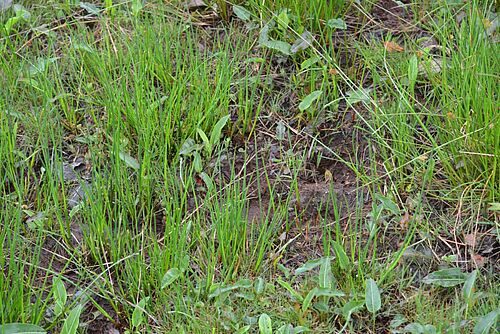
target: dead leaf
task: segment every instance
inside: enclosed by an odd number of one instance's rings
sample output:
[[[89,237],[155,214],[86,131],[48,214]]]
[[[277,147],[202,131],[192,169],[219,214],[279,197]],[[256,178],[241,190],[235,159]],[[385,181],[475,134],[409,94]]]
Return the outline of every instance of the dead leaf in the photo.
[[[329,74],[332,75],[337,75],[339,73],[337,69],[333,68],[329,69]]]
[[[409,221],[411,217],[408,212],[405,212],[405,213],[401,219],[399,223],[400,227],[404,230],[406,230],[408,226]]]
[[[327,169],[324,174],[325,182],[328,183],[332,181],[333,180],[333,176],[331,171]]]
[[[466,236],[465,234],[464,240],[465,244],[469,246],[474,248],[476,244],[476,238],[475,234],[467,234]]]
[[[478,254],[476,254],[472,256],[472,258],[477,267],[480,268],[484,267],[485,264],[487,260],[487,258],[485,258],[482,256]]]
[[[385,43],[384,41],[384,48],[385,48],[387,52],[391,53],[392,52],[403,52],[404,50],[405,49],[398,44],[394,42],[390,41],[386,41]]]

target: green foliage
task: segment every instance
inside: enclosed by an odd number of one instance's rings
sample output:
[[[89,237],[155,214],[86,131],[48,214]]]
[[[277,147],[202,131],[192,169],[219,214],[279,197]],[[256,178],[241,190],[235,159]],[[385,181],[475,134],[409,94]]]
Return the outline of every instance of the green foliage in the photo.
[[[488,267],[483,231],[494,231],[499,194],[499,143],[497,93],[498,45],[490,3],[440,1],[417,8],[414,3],[400,9],[407,24],[434,38],[415,39],[412,34],[385,35],[370,3],[343,1],[250,0],[245,2],[207,1],[193,9],[175,1],[58,1],[11,3],[0,0],[0,217],[1,224],[0,333],[61,331],[68,334],[87,331],[95,319],[130,325],[128,332],[227,333],[378,332],[381,319],[391,318],[392,332],[429,333],[461,332],[494,333],[498,322],[498,289]],[[461,265],[486,267],[468,273],[457,268],[441,269],[472,257],[477,261]],[[450,252],[434,257],[432,249],[443,240],[455,240]],[[389,51],[384,40],[399,41],[401,50]],[[309,204],[306,196],[311,187],[314,194]]]

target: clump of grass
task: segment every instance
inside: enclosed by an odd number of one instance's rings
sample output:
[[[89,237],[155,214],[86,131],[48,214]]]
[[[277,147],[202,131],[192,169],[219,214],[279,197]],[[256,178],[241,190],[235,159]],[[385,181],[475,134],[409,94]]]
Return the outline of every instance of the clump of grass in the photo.
[[[498,158],[500,154],[496,94],[497,47],[485,33],[483,16],[492,9],[475,1],[463,6],[466,17],[457,25],[448,10],[432,28],[442,53],[417,55],[410,40],[404,53],[388,53],[380,40],[367,45],[359,40],[355,49],[336,50],[325,21],[340,16],[350,5],[344,1],[303,2],[284,0],[239,3],[255,15],[244,23],[229,20],[232,3],[218,1],[226,22],[217,27],[199,28],[186,23],[187,13],[166,3],[134,3],[130,8],[108,0],[103,8],[89,4],[61,4],[57,15],[75,14],[62,23],[47,13],[45,6],[30,6],[31,17],[47,23],[52,30],[47,32],[26,17],[0,38],[0,222],[1,251],[0,300],[1,324],[20,322],[41,325],[49,331],[64,330],[73,319],[86,321],[84,309],[129,332],[165,332],[186,333],[309,330],[322,332],[387,330],[387,319],[400,321],[392,330],[422,327],[436,330],[471,329],[493,318],[497,302],[495,278],[486,271],[468,273],[458,268],[426,276],[445,262],[435,239],[445,240],[452,229],[445,215],[441,224],[435,224],[436,214],[448,214],[430,206],[429,197],[451,200],[469,188],[485,190],[481,196],[495,202],[498,197]],[[319,147],[338,164],[346,164],[357,176],[355,184],[337,182],[336,169],[312,177],[308,184],[332,183],[313,214],[300,206],[305,176]],[[277,25],[270,35],[292,42],[307,29],[317,36],[313,45],[292,55],[257,44],[265,16],[291,18],[292,26]],[[354,149],[346,153],[331,149],[334,128],[336,135],[352,134]],[[68,182],[67,167],[77,157],[86,161],[86,170]],[[351,110],[355,130],[347,128],[338,112]],[[348,207],[334,185],[356,194]],[[442,61],[439,72],[425,67],[432,56]],[[351,60],[339,62],[348,50],[357,52]],[[10,10],[0,17],[1,28],[14,12]],[[72,198],[77,184],[81,188],[76,206]],[[366,143],[358,143],[359,131],[366,133]],[[317,165],[328,163],[318,152]],[[257,211],[257,219],[249,220],[249,211]],[[328,134],[316,129],[328,125]],[[451,277],[457,286],[446,286]],[[474,293],[473,286],[487,293]]]

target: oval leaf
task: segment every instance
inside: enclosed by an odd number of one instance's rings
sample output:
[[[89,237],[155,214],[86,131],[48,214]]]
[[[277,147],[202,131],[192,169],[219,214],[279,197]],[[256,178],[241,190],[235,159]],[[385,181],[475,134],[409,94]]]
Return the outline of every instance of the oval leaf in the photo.
[[[235,334],[243,334],[248,332],[251,327],[250,325],[245,325],[247,326],[242,327],[235,332]]]
[[[343,247],[338,242],[331,240],[332,243],[336,257],[338,261],[339,265],[342,270],[346,270],[349,266],[349,259]]]
[[[290,55],[291,53],[291,46],[289,43],[281,41],[273,40],[268,40],[260,43],[260,45],[280,52],[286,55]]]
[[[499,316],[500,316],[500,309],[498,309],[493,311],[478,319],[478,321],[475,326],[474,329],[473,333],[476,334],[488,334],[490,331],[491,327],[497,324]]]
[[[346,28],[347,30],[347,26],[344,20],[343,20],[339,18],[337,19],[331,19],[327,21],[327,25],[329,28],[345,30]]]
[[[462,272],[459,268],[448,268],[433,272],[428,275],[421,281],[426,284],[430,284],[445,287],[452,287],[464,283],[467,276],[466,274]]]
[[[473,290],[475,282],[477,277],[478,272],[479,271],[475,270],[469,274],[468,277],[465,282],[462,290],[462,294],[465,300],[469,301],[472,295],[474,290]]]
[[[317,288],[315,288],[310,291],[309,292],[304,299],[302,305],[302,312],[304,312],[308,309],[312,302],[312,301],[316,294]]]
[[[333,289],[317,288],[316,291],[316,296],[321,297],[319,296],[332,297],[340,297],[346,295],[341,291]]]
[[[161,285],[161,289],[163,289],[165,288],[174,282],[181,274],[181,270],[180,270],[177,268],[171,268],[165,274],[162,279]]]
[[[343,315],[347,322],[351,319],[351,314],[355,313],[363,308],[365,302],[361,300],[359,300],[361,301],[351,300],[340,309],[341,314]]]
[[[270,317],[265,313],[263,313],[259,318],[258,325],[259,323],[259,330],[261,334],[272,334],[272,323]]]
[[[140,165],[138,161],[129,154],[125,152],[121,151],[119,154],[120,159],[125,162],[125,164],[129,167],[134,168],[132,169],[138,170],[140,167]]]
[[[298,275],[311,270],[322,264],[323,260],[321,257],[320,259],[312,260],[308,261],[301,266],[295,270],[295,275]]]
[[[233,5],[233,11],[236,16],[243,21],[249,21],[251,17],[251,13],[248,10],[241,6],[235,5]]]
[[[366,282],[365,297],[365,303],[367,308],[369,312],[374,313],[378,311],[381,307],[381,298],[379,289],[376,283],[373,279],[369,278]]]
[[[210,144],[213,146],[217,145],[220,140],[221,136],[222,130],[228,121],[231,115],[227,115],[223,117],[217,122],[212,130],[210,138]]]
[[[319,287],[322,288],[327,289],[331,289],[333,285],[333,278],[331,270],[331,259],[328,257],[324,257],[320,268],[319,277]]]
[[[303,301],[303,297],[297,292],[293,289],[289,283],[282,280],[283,279],[278,278],[277,281],[277,283],[288,291],[298,302],[302,302]]]
[[[288,324],[281,326],[277,331],[278,334],[294,334],[294,329],[292,325],[291,324]]]
[[[141,325],[144,319],[143,315],[146,304],[149,300],[150,297],[146,297],[142,299],[141,299],[137,305],[135,307],[132,316],[132,325],[133,327],[137,327]]]
[[[45,334],[47,332],[41,327],[33,324],[13,323],[8,323],[10,324],[6,324],[0,325],[0,333],[5,334],[41,334],[41,333]]]
[[[294,42],[294,43],[291,47],[290,51],[292,52],[290,53],[296,53],[300,51],[304,50],[311,46],[314,38],[312,34],[310,32],[306,31]]]
[[[322,91],[321,90],[317,90],[315,91],[314,91],[305,97],[299,105],[299,109],[300,111],[304,111],[310,107],[312,103],[316,100],[322,95]]]
[[[55,315],[58,316],[63,312],[67,301],[67,293],[64,284],[61,279],[59,277],[53,280],[54,297],[55,301],[54,310]]]
[[[77,333],[79,322],[80,315],[83,309],[83,305],[79,305],[73,309],[69,314],[66,320],[65,321],[61,331],[60,334],[73,334]]]
[[[265,283],[264,279],[259,277],[254,283],[254,289],[256,294],[259,295],[263,293],[265,289]]]

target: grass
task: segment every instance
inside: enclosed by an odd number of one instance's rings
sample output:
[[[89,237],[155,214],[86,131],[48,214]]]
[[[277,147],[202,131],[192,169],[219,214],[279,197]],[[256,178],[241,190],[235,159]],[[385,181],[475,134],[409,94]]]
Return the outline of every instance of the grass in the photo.
[[[0,308],[2,333],[11,333],[10,323],[34,324],[52,333],[100,333],[115,329],[122,333],[266,333],[297,333],[308,330],[317,333],[401,332],[418,333],[498,333],[498,280],[500,137],[498,114],[498,50],[493,1],[417,3],[380,12],[381,3],[340,1],[307,3],[293,0],[239,2],[249,13],[235,17],[232,3],[216,1],[219,6],[188,10],[184,3],[106,1],[105,6],[47,0],[42,4],[23,3],[27,11],[12,7],[0,12],[0,263]],[[332,26],[345,21],[347,29]]]

